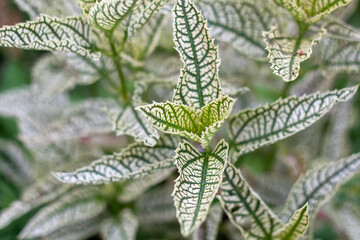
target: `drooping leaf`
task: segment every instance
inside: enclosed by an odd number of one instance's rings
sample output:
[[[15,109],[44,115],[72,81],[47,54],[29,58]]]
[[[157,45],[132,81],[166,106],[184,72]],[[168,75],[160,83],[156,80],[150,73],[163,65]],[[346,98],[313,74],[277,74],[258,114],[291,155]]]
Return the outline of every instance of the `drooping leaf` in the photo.
[[[218,232],[222,219],[223,211],[220,204],[216,203],[211,207],[207,218],[204,224],[204,229],[199,229],[195,231],[192,235],[192,240],[216,240],[217,238]]]
[[[187,0],[178,0],[174,9],[174,40],[176,48],[180,54],[181,58],[184,63],[184,68],[181,70],[179,82],[173,98],[174,102],[190,106],[199,114],[202,108],[207,104],[217,99],[221,96],[221,92],[220,83],[218,77],[218,69],[220,61],[217,49],[214,45],[213,40],[209,34],[205,21],[192,2]]]
[[[95,5],[90,4],[90,8],[88,18],[89,22],[94,26],[100,29],[107,30],[113,30],[138,6],[139,0],[103,0],[101,1],[96,1]],[[85,6],[88,10],[89,5],[86,4]],[[82,0],[81,2],[86,2]]]
[[[127,29],[129,38],[132,39],[136,32],[149,22],[153,16],[154,16],[158,13],[160,8],[166,4],[169,0],[137,0],[139,1],[139,5],[133,12],[129,17],[129,22],[127,25]]]
[[[232,111],[235,100],[227,96],[223,96],[204,106],[201,110],[199,116],[191,107],[180,104],[168,102],[164,103],[154,103],[149,105],[143,106],[139,108],[144,114],[146,118],[153,126],[162,131],[171,134],[179,135],[187,138],[193,141],[200,142],[205,147],[209,144],[213,136],[222,125]]]
[[[124,149],[122,152],[111,155],[105,156],[88,166],[79,169],[74,172],[64,173],[54,173],[54,176],[63,182],[81,184],[86,183],[99,184],[109,182],[121,181],[139,178],[153,174],[163,169],[168,169],[174,166],[172,158],[177,145],[177,139],[171,136],[164,136],[159,140],[158,144],[153,147],[146,146],[142,143],[136,143]]]
[[[318,93],[301,97],[290,97],[282,100],[282,99],[268,105],[249,110],[245,110],[231,117],[229,121],[229,135],[237,155],[245,154],[265,145],[270,144],[290,136],[304,129],[314,123],[333,107],[337,103],[349,100],[356,92],[358,88],[357,86],[346,88],[340,90],[336,90],[320,94]]]
[[[321,45],[322,54],[321,55],[321,63],[324,70],[334,72],[347,72],[351,73],[360,71],[360,30],[339,21],[333,20],[326,20],[324,27],[327,31],[327,35],[325,36],[323,41]]]
[[[11,47],[34,50],[62,51],[75,53],[81,56],[85,56],[95,60],[99,59],[100,54],[92,52],[92,44],[90,38],[90,26],[83,20],[79,17],[69,17],[65,19],[61,19],[44,15],[43,15],[35,20],[24,23],[20,23],[14,26],[6,26],[0,29],[0,46],[7,47]]]
[[[238,51],[243,54],[256,58],[266,58],[265,42],[262,39],[262,31],[270,31],[272,26],[278,25],[279,20],[273,6],[266,1],[255,1],[251,0],[241,1],[222,1],[202,0],[195,4],[199,7],[208,23],[211,35],[217,40],[222,42],[229,43]]]
[[[90,219],[100,214],[105,208],[105,203],[96,198],[96,191],[92,188],[86,187],[67,195],[65,195],[57,201],[43,208],[30,220],[22,231],[19,236],[21,239],[28,238],[33,238],[45,236],[63,227],[70,226],[82,221]]]
[[[276,28],[272,28],[269,32],[264,32],[264,40],[267,46],[266,49],[269,53],[268,58],[274,73],[275,74],[283,78],[283,80],[287,82],[295,80],[298,76],[300,71],[300,63],[304,61],[309,58],[312,53],[312,47],[317,44],[324,34],[326,32],[322,31],[312,36],[308,37],[291,37],[284,35]]]
[[[306,203],[302,208],[297,210],[291,218],[289,222],[282,228],[278,230],[275,234],[275,238],[273,239],[280,240],[296,240],[304,234],[308,226],[309,222],[309,218],[307,209],[308,205]]]
[[[35,19],[42,14],[46,14],[50,16],[65,17],[79,15],[80,11],[79,7],[77,6],[76,1],[60,0],[55,1],[49,0],[13,0],[21,10],[27,12],[31,19]]]
[[[118,219],[106,219],[101,225],[101,229],[100,231],[103,239],[106,240],[135,240],[136,233],[138,226],[138,221],[136,217],[129,209],[124,209],[119,215]]]
[[[214,151],[201,153],[189,143],[185,141],[180,144],[176,152],[175,162],[178,168],[180,175],[175,182],[175,188],[173,193],[175,205],[177,212],[177,217],[181,226],[181,232],[183,236],[188,236],[200,226],[205,219],[210,208],[210,206],[217,192],[222,179],[222,174],[227,161],[228,149],[228,145],[223,139],[217,146]]]
[[[272,239],[274,232],[283,226],[278,218],[266,205],[254,191],[250,188],[241,174],[240,170],[237,169],[229,162],[225,169],[223,182],[221,184],[221,192],[220,200],[223,208],[230,219],[242,232],[246,239]]]
[[[337,161],[333,161],[324,165],[309,171],[295,183],[289,195],[285,206],[280,215],[283,220],[286,221],[291,217],[293,211],[299,208],[308,202],[308,210],[310,219],[313,217],[317,209],[325,202],[331,198],[333,194],[337,191],[338,187],[360,171],[360,154],[358,153]]]
[[[314,23],[320,20],[327,15],[328,15],[340,7],[344,6],[352,1],[350,0],[304,0],[300,1],[296,0],[274,0],[275,3],[283,7],[288,10],[290,14],[294,17],[295,20],[303,23],[309,25]]]

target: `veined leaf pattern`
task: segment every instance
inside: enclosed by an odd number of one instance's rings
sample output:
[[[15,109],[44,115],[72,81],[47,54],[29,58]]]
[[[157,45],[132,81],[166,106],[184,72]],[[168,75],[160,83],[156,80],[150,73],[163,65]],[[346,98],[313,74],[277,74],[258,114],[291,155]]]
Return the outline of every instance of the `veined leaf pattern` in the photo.
[[[103,237],[104,240],[135,240],[136,232],[136,231],[138,227],[138,221],[136,217],[129,209],[124,209],[119,215],[117,219],[111,218],[113,219],[108,219],[106,220],[102,223],[100,232]]]
[[[204,229],[199,229],[192,234],[192,240],[202,240],[200,239],[207,240],[216,240],[217,238],[219,227],[222,220],[223,211],[221,205],[218,203],[212,205],[211,207],[208,216],[204,224]]]
[[[176,151],[175,162],[178,168],[180,175],[175,182],[175,188],[173,193],[177,216],[181,226],[181,233],[185,236],[189,236],[192,232],[198,228],[205,219],[210,208],[210,206],[217,192],[222,179],[222,174],[227,161],[228,151],[228,145],[223,139],[212,152],[201,153],[189,143],[185,141],[181,143]]]
[[[322,60],[321,63],[325,70],[335,72],[347,72],[351,73],[360,71],[360,32],[359,30],[339,21],[327,19],[324,26],[328,33],[324,38],[321,45],[322,54],[321,55]]]
[[[266,58],[265,42],[262,39],[262,31],[270,31],[272,26],[278,25],[279,20],[274,10],[273,6],[265,1],[255,1],[251,0],[237,1],[223,1],[201,0],[195,4],[199,7],[208,23],[211,35],[219,41],[232,44],[231,45],[239,52],[255,58]]]
[[[266,48],[269,52],[268,56],[271,67],[274,73],[275,74],[283,78],[283,80],[287,82],[295,80],[298,76],[300,71],[300,63],[304,61],[309,58],[312,53],[312,47],[317,44],[325,33],[325,29],[320,32],[308,38],[300,38],[285,36],[281,34],[277,28],[273,28],[268,32],[264,32],[264,40],[267,46]]]
[[[130,179],[134,179],[153,174],[163,169],[168,169],[174,166],[172,159],[177,145],[177,138],[170,136],[163,136],[155,147],[151,147],[147,146],[142,143],[135,143],[124,149],[122,152],[111,155],[105,156],[94,162],[90,165],[79,169],[74,172],[66,173],[54,173],[55,176],[63,182],[80,184],[85,183],[99,184],[107,182],[122,181]]]
[[[126,135],[134,137],[136,141],[140,142],[144,142],[147,146],[154,146],[159,139],[159,135],[156,129],[155,129],[148,123],[143,115],[136,109],[132,106],[126,106],[125,108],[113,109],[108,110],[108,114],[113,126],[113,130],[115,131],[117,136]]]
[[[169,0],[139,0],[139,5],[129,17],[130,19],[128,24],[127,25],[128,35],[130,39],[132,39],[136,32],[140,29],[151,20],[151,18],[159,12],[160,8],[166,4]]]
[[[301,97],[289,97],[285,99],[281,99],[268,105],[249,110],[245,110],[231,117],[229,121],[229,134],[230,138],[233,143],[234,150],[238,156],[255,150],[265,145],[270,144],[290,136],[304,129],[314,123],[333,107],[335,103],[347,101],[357,92],[358,86],[347,88],[336,90],[320,94],[318,93]]]
[[[0,46],[7,47],[12,47],[33,50],[39,50],[60,51],[71,52],[97,60],[100,56],[100,54],[91,52],[92,45],[90,39],[90,26],[83,20],[79,17],[71,17],[64,19],[60,19],[43,15],[36,19],[36,20],[18,24],[13,26],[6,26],[0,29]]]
[[[218,69],[220,62],[217,49],[214,45],[213,40],[209,34],[207,29],[206,22],[201,15],[192,2],[187,0],[178,0],[173,11],[174,15],[174,41],[185,67],[181,70],[179,82],[173,98],[174,102],[190,106],[199,114],[201,110],[204,106],[220,97],[221,93],[220,83],[218,77]]]
[[[205,147],[209,144],[213,136],[222,125],[232,111],[235,100],[227,96],[223,96],[218,99],[208,104],[201,109],[200,115],[197,114],[191,107],[180,104],[168,102],[164,103],[156,103],[140,107],[139,109],[143,112],[147,120],[156,128],[166,133],[179,135],[187,138],[193,141],[200,142]]]
[[[275,240],[296,240],[304,234],[308,226],[309,222],[309,218],[307,209],[309,204],[305,204],[302,208],[297,210],[291,218],[289,222],[282,228],[275,232]]]
[[[271,240],[275,231],[283,226],[277,217],[266,205],[254,191],[247,184],[240,171],[234,167],[230,162],[225,169],[223,182],[221,184],[221,192],[220,201],[226,213],[230,219],[242,232],[246,239],[266,239]],[[245,230],[243,225],[250,223],[250,229]]]
[[[351,2],[351,0],[300,0],[302,1],[296,0],[274,0],[275,3],[283,7],[288,10],[290,14],[294,17],[294,19],[308,25],[312,24],[320,20],[327,15],[328,15],[340,7],[344,6]]]
[[[103,1],[98,1],[90,8],[88,19],[91,24],[96,27],[100,29],[107,30],[113,30],[132,12],[134,8],[136,8],[138,4],[138,0],[101,0]]]
[[[69,226],[75,223],[93,218],[105,210],[105,203],[96,198],[96,192],[94,188],[85,187],[68,195],[64,195],[62,198],[42,209],[30,220],[20,234],[20,238],[33,238],[45,236],[63,227]]]
[[[330,199],[332,195],[336,192],[337,188],[357,173],[360,171],[360,154],[358,153],[337,161],[333,161],[315,169],[309,171],[296,182],[289,195],[286,203],[280,215],[283,220],[286,221],[291,217],[293,211],[299,208],[308,202],[308,210],[310,219],[313,217],[317,209],[325,202]]]

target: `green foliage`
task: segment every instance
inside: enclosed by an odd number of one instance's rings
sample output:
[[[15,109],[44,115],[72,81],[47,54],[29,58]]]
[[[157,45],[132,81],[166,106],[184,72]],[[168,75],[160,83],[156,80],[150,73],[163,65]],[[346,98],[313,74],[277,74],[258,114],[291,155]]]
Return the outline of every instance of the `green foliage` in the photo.
[[[103,239],[177,239],[191,238],[195,240],[238,239],[281,240],[323,238],[316,226],[324,219],[331,219],[331,224],[349,239],[355,239],[359,234],[356,227],[360,222],[358,177],[360,162],[358,146],[351,148],[349,143],[360,137],[360,133],[353,130],[359,116],[357,95],[360,65],[360,30],[344,22],[356,4],[346,0],[263,0],[196,0],[67,0],[14,0],[21,10],[28,14],[30,21],[0,28],[0,47],[51,52],[33,57],[29,52],[4,52],[5,62],[1,75],[0,116],[13,118],[15,122],[1,121],[0,155],[0,236],[7,238],[80,240],[95,237]],[[33,67],[24,74],[23,68]]]

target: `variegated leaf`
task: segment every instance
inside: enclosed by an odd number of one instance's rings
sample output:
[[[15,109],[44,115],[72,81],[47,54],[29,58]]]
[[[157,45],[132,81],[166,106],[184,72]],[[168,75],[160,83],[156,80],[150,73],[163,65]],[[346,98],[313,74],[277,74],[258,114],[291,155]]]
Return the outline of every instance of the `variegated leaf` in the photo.
[[[228,151],[228,145],[223,139],[212,152],[200,152],[189,143],[185,141],[180,144],[176,152],[175,162],[178,168],[180,175],[175,182],[175,188],[173,193],[175,205],[177,213],[177,217],[181,226],[181,232],[183,236],[188,236],[199,227],[206,218],[212,202],[217,192],[222,179],[222,174],[227,161]]]
[[[113,30],[138,6],[139,2],[138,0],[103,0],[101,1],[97,1],[94,5],[90,7],[88,18],[89,22],[94,26],[100,29],[112,31]],[[87,9],[90,5],[85,5]],[[80,0],[84,3],[86,1]]]
[[[360,71],[360,30],[339,21],[333,20],[327,20],[324,26],[328,33],[324,38],[321,45],[322,54],[321,55],[322,60],[321,64],[326,71],[339,72],[347,72],[351,73]]]
[[[204,229],[200,228],[193,233],[192,236],[192,240],[216,240],[217,238],[218,232],[222,219],[223,211],[220,204],[216,203],[211,207],[207,218],[204,224]]]
[[[288,10],[291,15],[293,16],[295,20],[305,24],[309,25],[316,22],[320,20],[327,15],[328,15],[340,7],[344,6],[352,1],[350,0],[300,0],[302,1],[294,0],[274,0],[275,3],[283,7]]]
[[[180,104],[169,102],[164,103],[154,103],[149,105],[138,107],[143,113],[145,117],[153,126],[162,131],[166,133],[179,135],[180,136],[185,137],[193,141],[200,142],[199,134],[203,128],[200,124],[199,117],[193,110],[191,107]]]
[[[310,219],[313,217],[317,209],[325,202],[330,199],[333,194],[337,191],[338,187],[348,180],[357,173],[359,173],[360,167],[360,154],[358,153],[337,161],[333,161],[324,165],[309,171],[295,183],[288,197],[286,204],[281,213],[281,218],[286,222],[291,216],[293,211],[299,208],[308,202],[308,210]]]
[[[300,238],[305,232],[308,226],[309,222],[309,218],[307,209],[309,204],[305,204],[302,208],[297,210],[286,225],[277,231],[275,233],[275,240],[296,240]]]
[[[136,217],[129,209],[124,209],[119,215],[118,219],[107,219],[101,224],[101,228],[100,232],[102,236],[102,239],[107,240],[135,240],[137,228],[138,228],[138,221]]]
[[[349,100],[357,92],[358,86],[347,88],[336,90],[320,94],[318,93],[301,97],[290,97],[282,100],[282,99],[268,105],[249,110],[245,110],[231,117],[229,121],[229,135],[234,147],[234,153],[238,156],[253,151],[262,146],[273,143],[290,136],[306,128],[315,122],[333,107],[337,103]]]
[[[77,0],[78,4],[80,7],[84,16],[86,17],[84,18],[88,18],[89,14],[89,13],[91,9],[95,4],[98,1],[94,0]]]
[[[144,114],[147,120],[156,128],[164,132],[181,136],[197,142],[201,142],[204,147],[207,147],[213,136],[222,125],[232,111],[235,100],[227,96],[221,96],[221,97],[206,105],[201,110],[200,115],[197,115],[192,108],[184,105],[169,102],[163,103],[156,103],[149,105],[143,106],[139,108]]]
[[[246,239],[272,239],[276,230],[283,226],[277,216],[272,212],[255,192],[248,185],[242,176],[241,172],[230,163],[228,163],[224,173],[224,179],[221,185],[221,192],[220,201],[226,213],[230,219],[242,232]]]
[[[159,138],[159,135],[156,129],[151,126],[147,121],[143,115],[139,112],[132,106],[128,106],[122,109],[113,109],[108,112],[109,117],[113,125],[113,129],[118,136],[124,135],[128,135],[134,137],[136,141],[140,142],[144,142],[147,146],[154,146]]]
[[[79,169],[74,172],[66,173],[54,173],[55,177],[64,182],[80,184],[86,183],[99,184],[107,182],[124,181],[124,180],[140,178],[149,175],[153,174],[163,169],[168,169],[174,166],[172,158],[177,145],[177,139],[171,136],[164,136],[159,140],[158,144],[153,147],[146,146],[142,143],[136,143],[124,149],[122,152],[111,155],[105,156],[88,166]]]
[[[256,58],[266,58],[265,42],[262,39],[262,31],[270,31],[272,26],[278,25],[279,20],[272,4],[270,4],[266,1],[255,1],[251,0],[237,1],[224,1],[202,0],[195,4],[199,7],[208,23],[211,35],[219,41],[229,43],[238,51],[243,54]]]
[[[95,189],[86,187],[73,192],[71,194],[65,195],[57,201],[43,208],[31,219],[29,221],[26,226],[22,231],[19,236],[21,239],[26,238],[33,238],[45,236],[63,227],[69,226],[85,220],[90,219],[98,215],[105,210],[105,203],[98,199],[97,198]]]
[[[129,21],[127,25],[127,29],[129,38],[132,39],[136,32],[140,29],[150,21],[152,17],[156,15],[161,7],[165,5],[169,0],[137,0],[139,1],[139,5],[133,12],[129,17]]]
[[[90,40],[90,26],[83,20],[79,17],[71,17],[64,19],[59,19],[43,15],[35,20],[24,23],[20,23],[14,26],[6,26],[0,29],[0,46],[7,47],[13,47],[25,49],[36,50],[62,51],[75,53],[81,56],[85,56],[95,60],[99,59],[100,54],[92,52],[92,44]]]
[[[190,106],[199,114],[202,108],[207,104],[217,99],[221,96],[221,92],[220,83],[218,77],[218,69],[220,62],[217,47],[214,46],[213,40],[209,34],[205,21],[192,2],[187,0],[178,0],[173,11],[174,15],[174,40],[176,48],[180,54],[181,58],[184,63],[184,68],[181,70],[179,82],[173,98],[173,102],[184,104]]]
[[[4,228],[18,218],[24,215],[30,211],[42,205],[54,200],[64,193],[70,189],[70,185],[66,186],[62,184],[52,176],[48,176],[40,180],[28,188],[23,194],[20,200],[13,202],[8,208],[4,209],[0,212],[0,229]]]
[[[322,30],[321,32],[309,37],[291,37],[284,35],[276,28],[272,28],[269,32],[264,32],[263,36],[267,46],[266,48],[269,52],[268,56],[271,67],[274,73],[275,74],[283,78],[283,80],[287,82],[295,80],[298,76],[300,71],[300,63],[308,59],[312,53],[312,47],[317,44],[325,33],[325,30]]]

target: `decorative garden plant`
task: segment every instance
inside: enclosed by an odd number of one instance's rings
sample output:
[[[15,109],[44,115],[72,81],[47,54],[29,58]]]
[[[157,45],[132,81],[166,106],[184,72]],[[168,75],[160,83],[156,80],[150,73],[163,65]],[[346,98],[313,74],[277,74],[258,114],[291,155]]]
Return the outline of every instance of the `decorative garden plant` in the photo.
[[[332,198],[323,210],[330,218],[346,220],[333,223],[344,231],[348,239],[357,239],[360,221],[359,206],[347,200],[338,206],[332,196],[360,170],[360,153],[346,156],[348,146],[345,134],[352,126],[347,116],[352,116],[352,99],[357,92],[356,75],[360,69],[360,30],[343,22],[357,2],[349,0],[196,0],[80,0],[76,3],[69,0],[15,0],[19,8],[27,12],[32,20],[0,28],[0,46],[53,52],[42,56],[33,66],[33,83],[25,88],[12,90],[0,95],[0,114],[17,118],[20,144],[6,140],[1,142],[2,161],[0,172],[23,191],[22,197],[0,212],[0,228],[4,231],[21,218],[29,219],[19,235],[19,239],[87,239],[98,234],[103,239],[177,239],[189,237],[196,239],[313,239],[317,210]],[[78,85],[91,85],[106,91],[81,101],[75,101],[70,92]],[[243,161],[250,154],[249,159],[259,157],[267,164],[273,161],[263,177],[255,175]],[[252,93],[258,86],[274,90],[277,100],[268,104]],[[343,88],[330,90],[339,74],[349,80],[341,84]],[[350,182],[339,191],[347,197],[356,179]],[[279,142],[315,124],[314,126],[288,140]],[[290,191],[285,185],[297,179]],[[171,34],[178,53],[173,52]],[[280,78],[271,75],[269,66]],[[331,111],[331,118],[322,117]]]

